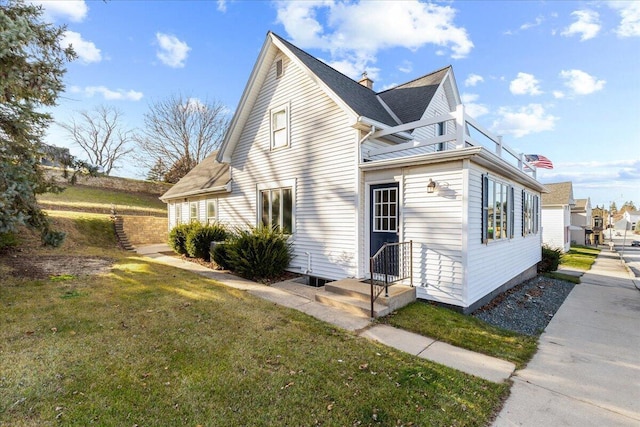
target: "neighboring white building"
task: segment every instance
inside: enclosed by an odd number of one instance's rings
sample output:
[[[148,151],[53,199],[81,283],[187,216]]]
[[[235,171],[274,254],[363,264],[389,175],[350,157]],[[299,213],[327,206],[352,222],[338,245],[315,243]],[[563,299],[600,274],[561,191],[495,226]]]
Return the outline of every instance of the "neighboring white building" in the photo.
[[[592,233],[592,210],[589,198],[585,199],[575,199],[575,206],[571,209],[570,230],[570,242],[581,245],[589,244],[590,240],[589,238]]]
[[[295,254],[289,270],[322,279],[369,278],[370,257],[386,242],[413,242],[412,275],[418,298],[436,301],[470,312],[497,293],[535,275],[537,262],[541,260],[540,193],[546,189],[535,178],[535,167],[464,113],[452,68],[447,67],[388,90],[376,93],[366,75],[358,83],[274,34],[268,33],[220,150],[199,165],[161,198],[168,203],[170,227],[189,219],[216,220],[232,226],[272,224],[290,233]],[[470,137],[468,129],[479,129],[496,150],[490,150]]]
[[[640,219],[640,211],[625,211],[623,215],[623,219],[627,220],[631,225],[631,230],[637,230],[637,226],[638,222]]]
[[[560,183],[544,184],[549,192],[542,195],[542,238],[543,244],[553,248],[558,248],[565,252],[570,251],[571,235],[571,210],[575,206],[576,202],[573,197],[572,182],[564,182]]]

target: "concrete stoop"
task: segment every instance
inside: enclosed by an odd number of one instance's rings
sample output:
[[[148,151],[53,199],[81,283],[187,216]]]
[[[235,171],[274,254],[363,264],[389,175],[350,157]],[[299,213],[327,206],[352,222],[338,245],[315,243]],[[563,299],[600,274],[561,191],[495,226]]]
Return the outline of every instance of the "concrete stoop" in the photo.
[[[371,317],[370,288],[370,284],[356,279],[344,279],[328,283],[324,286],[324,290],[316,293],[315,298],[318,302],[335,307],[356,315],[367,317]],[[407,305],[416,300],[416,289],[407,285],[399,284],[395,284],[389,287],[389,297],[384,297],[384,291],[376,300],[374,304],[374,318],[382,317],[398,309]]]

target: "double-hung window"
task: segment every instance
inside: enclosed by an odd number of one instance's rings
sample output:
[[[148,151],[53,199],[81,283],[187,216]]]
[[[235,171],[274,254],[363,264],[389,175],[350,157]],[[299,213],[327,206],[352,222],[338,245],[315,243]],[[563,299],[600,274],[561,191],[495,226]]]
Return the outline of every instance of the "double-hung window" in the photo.
[[[482,239],[483,243],[490,241],[504,240],[513,237],[514,221],[514,208],[513,187],[508,184],[494,179],[485,174],[482,179],[482,197],[483,201],[482,220]]]
[[[216,204],[217,200],[213,199],[215,200],[207,200],[206,204],[207,208],[207,224],[212,224],[216,222],[217,220],[217,208]]]
[[[263,225],[277,228],[286,234],[293,234],[293,194],[292,187],[282,187],[278,188],[260,189],[260,205],[261,209],[260,216],[260,220]]]
[[[189,214],[190,222],[198,221],[198,202],[190,202],[190,212]]]
[[[539,224],[539,197],[527,191],[522,191],[522,217],[523,225],[522,232],[523,236],[538,234]]]
[[[289,146],[289,110],[288,105],[284,105],[271,110],[271,149],[277,149]]]
[[[175,206],[175,224],[178,225],[182,223],[182,204],[180,203],[175,203],[174,208]]]

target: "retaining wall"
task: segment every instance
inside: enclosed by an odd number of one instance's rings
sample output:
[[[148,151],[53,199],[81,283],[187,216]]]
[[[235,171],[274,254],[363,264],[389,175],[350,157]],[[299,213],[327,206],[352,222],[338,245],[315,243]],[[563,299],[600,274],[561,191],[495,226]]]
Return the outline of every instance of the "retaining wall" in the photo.
[[[134,245],[164,243],[168,242],[168,219],[164,217],[121,215],[123,222],[123,229],[130,243]]]

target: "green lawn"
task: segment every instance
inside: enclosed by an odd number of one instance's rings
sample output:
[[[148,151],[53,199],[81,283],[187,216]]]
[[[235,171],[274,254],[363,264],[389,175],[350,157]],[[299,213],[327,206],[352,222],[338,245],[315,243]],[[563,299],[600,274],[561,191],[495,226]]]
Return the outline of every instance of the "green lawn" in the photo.
[[[536,351],[537,347],[537,338],[501,329],[488,324],[471,316],[458,313],[448,309],[431,304],[420,302],[415,302],[380,320],[382,322],[467,349],[513,362],[519,370],[527,363]]]
[[[80,185],[68,186],[62,193],[47,193],[38,195],[38,202],[48,207],[63,210],[82,210],[92,212],[101,212],[106,213],[110,212],[112,205],[116,206],[116,211],[141,212],[166,215],[166,205],[158,199],[157,195],[138,193],[90,187]]]
[[[587,246],[572,245],[569,251],[561,256],[561,266],[573,268],[587,271],[589,270],[600,252],[600,249]]]
[[[70,233],[62,251],[34,249],[17,255],[33,257],[31,262],[56,255],[63,257],[95,255],[113,260],[112,272],[89,276],[90,268],[75,273],[55,274],[36,279],[10,277],[6,254],[0,256],[0,425],[23,426],[57,425],[192,426],[355,425],[486,426],[508,392],[509,384],[495,384],[383,346],[341,330],[299,312],[276,305],[187,272],[114,250],[108,239],[98,238],[99,246],[90,247],[80,238],[85,232],[104,234],[99,217],[89,222],[59,217],[56,225]]]

